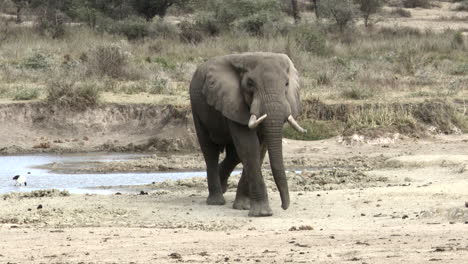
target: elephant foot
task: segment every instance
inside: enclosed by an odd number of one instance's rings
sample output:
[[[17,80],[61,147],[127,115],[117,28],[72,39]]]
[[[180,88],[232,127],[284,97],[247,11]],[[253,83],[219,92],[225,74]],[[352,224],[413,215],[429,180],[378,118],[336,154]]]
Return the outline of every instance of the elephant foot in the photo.
[[[253,201],[252,199],[251,204],[251,208],[248,215],[250,216],[257,217],[271,216],[274,214],[273,213],[269,205],[268,200],[264,201]]]
[[[250,201],[249,197],[245,196],[236,196],[236,198],[233,204],[233,208],[239,210],[249,210],[250,208]]]
[[[212,195],[210,194],[207,199],[206,202],[208,205],[224,205],[226,203],[224,198],[222,194],[216,194]]]

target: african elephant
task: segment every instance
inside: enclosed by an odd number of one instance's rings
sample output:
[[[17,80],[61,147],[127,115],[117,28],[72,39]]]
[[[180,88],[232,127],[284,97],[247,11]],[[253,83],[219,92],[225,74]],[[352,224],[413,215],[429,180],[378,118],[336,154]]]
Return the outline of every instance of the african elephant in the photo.
[[[287,55],[274,53],[253,52],[214,57],[198,67],[193,76],[190,86],[190,99],[196,132],[206,164],[209,195],[207,199],[207,205],[225,205],[223,194],[227,188],[227,181],[231,173],[241,161],[244,168],[238,186],[233,208],[238,209],[250,209],[249,216],[268,216],[272,215],[265,183],[262,176],[261,164],[268,149],[271,167],[275,182],[280,193],[283,209],[288,209],[290,201],[288,187],[283,163],[282,144],[282,127],[287,120],[292,127],[301,132],[305,132],[293,118],[298,116],[301,110],[297,70]],[[225,159],[219,164],[219,154],[225,150]]]

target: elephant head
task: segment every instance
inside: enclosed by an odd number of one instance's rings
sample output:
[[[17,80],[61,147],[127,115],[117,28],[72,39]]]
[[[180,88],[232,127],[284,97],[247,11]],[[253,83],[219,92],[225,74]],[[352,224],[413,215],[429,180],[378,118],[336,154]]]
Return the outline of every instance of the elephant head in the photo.
[[[215,58],[207,69],[205,84],[202,90],[207,99],[208,103],[230,120],[246,125],[251,129],[259,129],[267,145],[272,172],[281,197],[283,210],[289,207],[289,191],[284,168],[282,150],[282,129],[285,122],[289,122],[297,131],[306,132],[297,123],[294,118],[298,116],[301,110],[301,105],[299,95],[299,88],[297,71],[289,57],[284,54],[256,52],[230,55]]]

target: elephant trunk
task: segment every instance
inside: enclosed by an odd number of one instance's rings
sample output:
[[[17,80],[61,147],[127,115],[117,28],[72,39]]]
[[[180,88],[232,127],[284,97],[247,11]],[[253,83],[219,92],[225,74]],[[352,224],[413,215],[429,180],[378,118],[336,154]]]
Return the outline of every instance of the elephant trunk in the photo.
[[[290,202],[288,185],[284,168],[283,160],[282,145],[282,130],[284,122],[284,113],[278,111],[278,107],[272,107],[272,111],[268,111],[268,118],[264,122],[264,133],[267,145],[272,173],[277,187],[279,191],[282,202],[282,209],[288,209]]]

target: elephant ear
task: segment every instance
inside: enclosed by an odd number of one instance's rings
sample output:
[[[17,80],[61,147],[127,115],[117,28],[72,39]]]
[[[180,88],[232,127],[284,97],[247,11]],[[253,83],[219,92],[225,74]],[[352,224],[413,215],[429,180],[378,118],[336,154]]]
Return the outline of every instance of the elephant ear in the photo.
[[[205,83],[203,87],[202,92],[206,97],[208,104],[212,106],[223,114],[226,118],[247,126],[250,115],[248,106],[245,102],[241,90],[241,80],[240,75],[242,70],[236,62],[240,60],[240,55],[229,55],[227,56],[217,57],[208,62]]]
[[[285,54],[281,54],[282,58],[286,61],[286,64],[288,68],[289,82],[289,86],[287,87],[286,96],[287,99],[291,108],[291,113],[293,117],[297,118],[301,112],[302,108],[301,106],[300,95],[300,88],[299,83],[298,72],[290,58]]]

